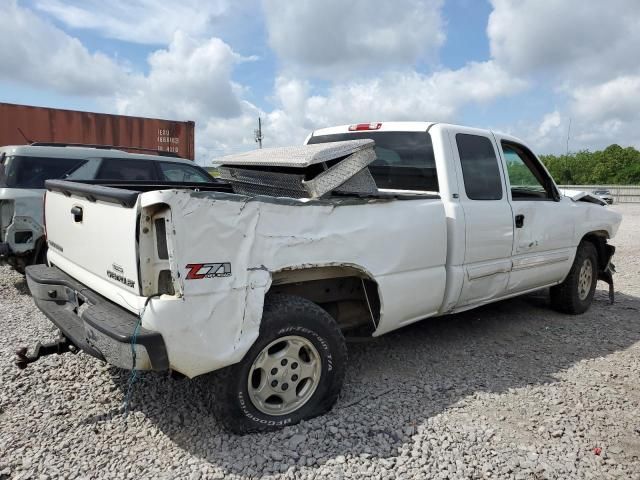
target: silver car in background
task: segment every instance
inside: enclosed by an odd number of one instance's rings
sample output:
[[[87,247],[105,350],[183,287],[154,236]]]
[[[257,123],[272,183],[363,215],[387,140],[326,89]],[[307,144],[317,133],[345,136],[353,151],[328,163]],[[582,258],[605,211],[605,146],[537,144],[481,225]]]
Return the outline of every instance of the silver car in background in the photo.
[[[591,192],[599,197],[608,204],[611,205],[614,203],[614,198],[610,191],[611,190],[603,189],[597,189]]]
[[[20,273],[24,273],[25,266],[46,262],[46,244],[43,223],[43,208],[44,182],[49,179],[86,180],[104,180],[117,182],[136,181],[149,181],[155,183],[187,182],[194,183],[216,182],[207,172],[190,160],[186,160],[163,151],[152,155],[126,152],[115,147],[93,145],[85,146],[47,143],[0,147],[0,264],[9,264]]]

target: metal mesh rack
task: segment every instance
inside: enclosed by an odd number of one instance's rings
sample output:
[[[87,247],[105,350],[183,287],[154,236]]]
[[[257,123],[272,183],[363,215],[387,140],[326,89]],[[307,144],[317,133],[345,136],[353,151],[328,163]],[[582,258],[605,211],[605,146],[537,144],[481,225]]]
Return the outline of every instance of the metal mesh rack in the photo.
[[[223,157],[220,161],[220,178],[230,183],[237,194],[283,196],[297,198],[318,198],[332,191],[344,193],[372,194],[377,192],[376,184],[367,167],[375,159],[374,140],[355,140],[331,143],[264,149]]]

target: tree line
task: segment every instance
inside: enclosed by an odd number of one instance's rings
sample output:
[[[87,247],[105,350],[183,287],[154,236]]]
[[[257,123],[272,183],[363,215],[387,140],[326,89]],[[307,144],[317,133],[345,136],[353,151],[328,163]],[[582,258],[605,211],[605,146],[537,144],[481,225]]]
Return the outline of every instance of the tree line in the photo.
[[[603,150],[591,152],[587,150],[565,155],[542,155],[541,159],[557,183],[564,185],[589,185],[596,184],[605,185],[609,184],[624,185],[632,184],[636,185],[640,184],[640,152],[632,147],[624,148],[614,143]]]

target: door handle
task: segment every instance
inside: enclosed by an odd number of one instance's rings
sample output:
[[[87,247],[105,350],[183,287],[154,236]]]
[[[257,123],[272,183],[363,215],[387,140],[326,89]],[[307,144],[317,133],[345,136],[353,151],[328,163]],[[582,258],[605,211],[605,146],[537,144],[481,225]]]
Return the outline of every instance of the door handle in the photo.
[[[522,228],[524,224],[524,215],[520,214],[519,214],[515,216],[515,224],[516,228]]]
[[[76,223],[82,222],[83,218],[83,211],[82,207],[77,206],[73,206],[75,207],[72,207],[70,212],[73,216]]]

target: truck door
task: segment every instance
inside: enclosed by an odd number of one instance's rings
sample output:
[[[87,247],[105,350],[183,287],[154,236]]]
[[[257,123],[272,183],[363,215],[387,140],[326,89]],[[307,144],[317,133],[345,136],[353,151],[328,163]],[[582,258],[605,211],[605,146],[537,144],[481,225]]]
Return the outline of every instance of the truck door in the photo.
[[[463,208],[465,221],[465,253],[463,266],[464,276],[461,294],[456,307],[474,304],[501,296],[506,292],[511,268],[511,256],[513,244],[513,214],[508,200],[502,165],[500,161],[495,141],[491,133],[475,129],[457,127],[449,132],[449,137],[452,147],[455,168],[457,172],[459,201]]]
[[[496,135],[507,176],[508,188],[507,195],[511,204],[514,215],[513,265],[507,291],[513,293],[549,285],[561,281],[569,270],[575,253],[574,236],[574,205],[569,199],[560,195],[551,177],[536,156],[525,146],[504,136]]]

